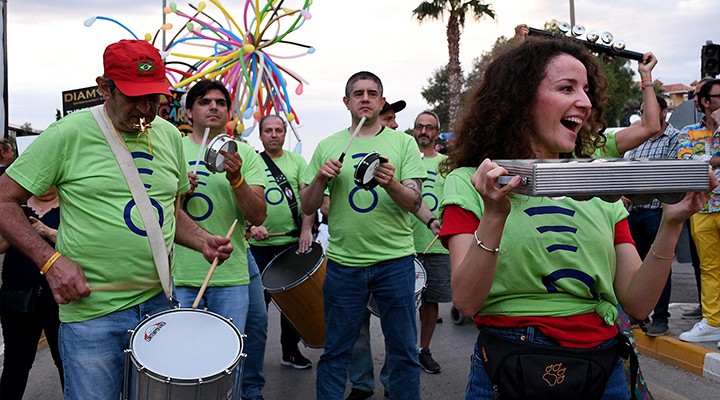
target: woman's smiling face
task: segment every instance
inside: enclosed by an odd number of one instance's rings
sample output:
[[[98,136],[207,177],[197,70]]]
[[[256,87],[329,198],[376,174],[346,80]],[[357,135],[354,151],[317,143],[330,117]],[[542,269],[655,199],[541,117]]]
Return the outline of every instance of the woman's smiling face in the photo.
[[[576,138],[583,124],[590,115],[592,107],[591,102],[586,93],[588,86],[587,70],[579,60],[567,54],[560,54],[549,61],[545,70],[545,76],[538,87],[531,110],[535,132],[532,145],[535,152],[536,158],[559,158],[559,153],[568,153],[574,151]]]

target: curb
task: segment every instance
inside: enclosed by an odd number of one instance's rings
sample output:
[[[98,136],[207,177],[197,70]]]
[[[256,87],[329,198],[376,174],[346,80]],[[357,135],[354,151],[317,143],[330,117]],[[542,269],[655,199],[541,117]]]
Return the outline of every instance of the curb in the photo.
[[[659,360],[712,380],[716,382],[720,382],[720,353],[709,349],[668,336],[650,337],[645,335],[639,328],[634,328],[633,332],[638,350],[642,354]]]

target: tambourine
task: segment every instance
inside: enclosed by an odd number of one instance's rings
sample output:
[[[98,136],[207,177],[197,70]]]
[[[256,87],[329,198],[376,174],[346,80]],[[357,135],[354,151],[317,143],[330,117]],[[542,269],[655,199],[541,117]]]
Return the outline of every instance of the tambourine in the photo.
[[[208,170],[212,172],[224,172],[225,170],[224,163],[226,158],[219,152],[223,150],[229,153],[237,153],[237,144],[234,139],[234,138],[227,134],[220,134],[212,139],[209,143],[204,158],[205,164]]]
[[[382,162],[387,162],[387,159],[381,156],[376,152],[370,152],[361,159],[356,168],[354,175],[354,181],[357,186],[369,191],[379,184],[378,183],[374,176],[376,170]]]

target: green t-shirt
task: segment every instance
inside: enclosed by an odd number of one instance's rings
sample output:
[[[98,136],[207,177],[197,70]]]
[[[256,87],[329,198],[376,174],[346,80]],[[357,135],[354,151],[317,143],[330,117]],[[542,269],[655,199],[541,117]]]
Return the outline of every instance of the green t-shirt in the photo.
[[[277,233],[288,232],[299,228],[293,219],[286,196],[281,189],[261,156],[259,156],[265,175],[265,199],[267,207],[267,216],[263,224],[269,233]],[[284,175],[293,191],[298,205],[298,215],[301,215],[300,190],[300,182],[308,164],[301,155],[284,150],[281,156],[273,161]],[[252,246],[272,246],[289,244],[298,241],[298,237],[282,236],[268,238],[264,241],[248,240]]]
[[[416,218],[398,206],[382,187],[378,186],[368,191],[356,186],[353,179],[357,165],[365,155],[372,151],[376,151],[388,159],[395,168],[395,179],[401,182],[407,179],[423,179],[427,177],[421,161],[420,153],[414,139],[409,135],[385,127],[380,133],[372,137],[359,137],[355,138],[344,159],[344,163],[339,176],[329,182],[330,206],[329,241],[328,258],[342,265],[354,267],[370,266],[384,261],[414,254],[414,248],[410,218]],[[351,136],[350,132],[346,129],[330,136],[319,143],[313,155],[303,179],[304,183],[310,184],[324,163],[330,158],[338,158],[345,148]]]
[[[439,208],[443,193],[443,188],[445,179],[438,171],[438,166],[448,156],[441,154],[437,154],[437,156],[432,158],[423,158],[423,164],[429,177],[422,183],[423,200],[435,217],[439,217]],[[411,218],[416,253],[421,254],[434,239],[434,235],[430,229],[417,218]],[[449,254],[448,250],[443,247],[438,239],[428,251],[427,254]]]
[[[613,286],[616,268],[616,256],[614,244],[615,225],[629,214],[620,202],[608,203],[596,197],[586,201],[577,201],[570,198],[554,199],[513,194],[512,207],[502,235],[492,287],[480,315],[531,316],[550,316],[557,317],[577,315],[594,311],[609,324],[613,324],[618,314],[615,306],[617,302]],[[445,184],[442,206],[457,205],[481,218],[483,213],[482,199],[469,180],[476,169],[467,167],[457,169],[448,175]]]
[[[606,130],[604,133],[606,137],[606,141],[603,147],[597,149],[592,153],[591,158],[618,158],[622,156],[617,147],[616,138],[616,130]]]
[[[200,227],[213,234],[224,237],[235,219],[239,220],[231,238],[231,243],[234,249],[230,257],[221,264],[214,272],[208,286],[233,286],[249,284],[249,277],[246,252],[247,246],[245,238],[245,218],[237,206],[237,201],[225,173],[210,173],[202,159],[197,171],[199,178],[198,186],[193,193],[184,198],[182,208]],[[184,246],[177,246],[173,278],[176,286],[198,287],[202,285],[210,265],[200,252]],[[242,160],[241,173],[248,185],[264,186],[264,178],[260,158],[251,146],[237,140],[238,152]],[[188,137],[183,138],[185,157],[189,164],[194,162],[201,147]],[[187,167],[192,170],[194,165]]]
[[[60,319],[64,322],[76,322],[95,318],[142,303],[162,291],[144,227],[126,182],[115,158],[100,128],[89,110],[80,110],[50,125],[7,170],[9,177],[37,196],[56,184],[59,195],[61,219],[56,246],[57,250],[80,265],[91,287],[115,284],[138,288],[119,291],[95,291],[90,296],[60,306]],[[152,204],[156,210],[168,250],[172,250],[175,230],[174,201],[176,195],[189,189],[180,133],[174,126],[158,117],[153,122],[149,131],[151,151],[146,136],[126,133],[122,134],[131,152]]]

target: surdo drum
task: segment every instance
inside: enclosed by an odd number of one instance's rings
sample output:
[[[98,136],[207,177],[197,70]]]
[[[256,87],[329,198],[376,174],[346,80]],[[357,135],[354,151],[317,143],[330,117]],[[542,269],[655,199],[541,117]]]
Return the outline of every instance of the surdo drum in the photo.
[[[213,172],[225,172],[225,157],[220,152],[221,149],[229,153],[237,153],[237,144],[232,136],[225,134],[220,134],[213,138],[208,144],[204,159],[207,169]]]
[[[123,399],[130,400],[160,399],[187,400],[193,399],[214,400],[223,400],[235,398],[240,388],[239,383],[238,367],[244,357],[243,350],[243,337],[231,321],[217,314],[208,311],[180,308],[162,312],[149,317],[140,323],[131,335],[129,348],[126,352],[126,366]]]
[[[323,347],[325,336],[325,328],[322,287],[325,276],[327,260],[319,243],[314,242],[306,253],[299,253],[299,248],[297,244],[285,250],[273,258],[262,273],[262,279],[263,285],[275,304],[293,326],[307,347],[318,348]]]
[[[416,258],[414,259],[415,275],[415,295],[416,309],[420,306],[422,293],[425,288],[427,281],[427,277],[426,272],[421,262]],[[379,317],[380,313],[377,305],[372,295],[371,294],[367,305],[367,309],[374,315]]]
[[[370,152],[363,157],[358,164],[354,173],[354,181],[357,186],[369,191],[379,184],[378,183],[374,176],[376,170],[382,162],[387,162],[387,159],[381,156],[376,152]]]

